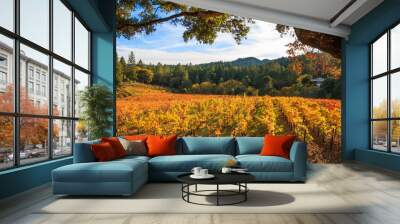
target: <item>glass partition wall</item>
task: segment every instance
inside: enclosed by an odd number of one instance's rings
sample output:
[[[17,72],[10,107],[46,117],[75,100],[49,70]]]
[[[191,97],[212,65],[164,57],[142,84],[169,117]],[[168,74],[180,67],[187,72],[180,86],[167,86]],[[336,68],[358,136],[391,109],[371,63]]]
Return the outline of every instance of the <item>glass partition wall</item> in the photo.
[[[79,120],[80,114],[79,100],[81,91],[90,84],[90,31],[69,6],[62,0],[0,0],[0,170],[8,169],[20,166],[72,155],[74,142],[88,139],[85,123]]]
[[[400,24],[388,30],[374,41],[370,44],[371,65],[370,69],[371,73],[370,79],[371,113],[371,149],[389,152],[400,153]]]

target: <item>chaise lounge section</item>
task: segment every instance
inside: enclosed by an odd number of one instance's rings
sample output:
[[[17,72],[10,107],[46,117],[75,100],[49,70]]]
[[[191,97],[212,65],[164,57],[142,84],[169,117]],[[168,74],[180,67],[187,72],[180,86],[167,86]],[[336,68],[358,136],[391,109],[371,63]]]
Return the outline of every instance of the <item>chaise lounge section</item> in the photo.
[[[75,144],[74,163],[53,170],[52,175],[53,193],[56,194],[79,195],[132,195],[142,186],[148,181],[148,162],[149,158],[145,156],[128,156],[121,159],[105,162],[97,162],[91,150],[91,145],[99,143],[101,141],[90,141],[92,142],[80,143]]]
[[[128,156],[121,159],[105,162],[96,162],[90,146],[100,141],[94,141],[75,144],[74,163],[53,170],[53,194],[82,195],[132,195],[142,186],[149,181],[155,182],[170,181],[176,181],[176,177],[181,174],[190,172],[192,168],[198,166],[206,168],[213,172],[217,172],[231,160],[236,160],[241,167],[246,169],[256,177],[256,181],[263,182],[304,182],[306,178],[306,164],[307,156],[306,145],[302,142],[293,142],[290,153],[290,159],[274,156],[259,156],[260,151],[263,146],[263,137],[184,137],[177,140],[176,149],[177,155],[159,156],[151,158],[146,156]]]

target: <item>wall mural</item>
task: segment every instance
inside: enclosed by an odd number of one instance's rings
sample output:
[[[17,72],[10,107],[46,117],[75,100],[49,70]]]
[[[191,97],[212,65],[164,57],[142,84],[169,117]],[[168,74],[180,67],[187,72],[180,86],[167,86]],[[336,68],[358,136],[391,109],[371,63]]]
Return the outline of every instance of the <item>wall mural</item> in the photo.
[[[326,35],[241,17],[160,1],[129,1],[120,4],[117,14],[118,19],[117,98],[117,135],[146,134],[190,136],[254,136],[293,134],[308,143],[310,162],[340,162],[341,146],[341,89],[340,50],[325,50],[323,40],[319,46],[298,37],[306,32],[315,36]]]

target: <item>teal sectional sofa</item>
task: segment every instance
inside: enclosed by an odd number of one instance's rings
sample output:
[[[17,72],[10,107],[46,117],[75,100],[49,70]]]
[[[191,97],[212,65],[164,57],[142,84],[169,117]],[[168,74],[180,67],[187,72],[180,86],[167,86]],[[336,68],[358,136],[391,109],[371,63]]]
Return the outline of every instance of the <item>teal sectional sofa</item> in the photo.
[[[152,157],[140,156],[129,156],[121,159],[105,162],[96,162],[90,146],[99,142],[95,141],[75,144],[74,163],[69,165],[58,168],[52,171],[52,184],[54,194],[81,195],[132,195],[142,186],[149,181],[154,182],[175,181],[178,175],[190,172],[193,167],[199,166],[208,169],[212,172],[217,172],[230,160],[236,160],[241,167],[246,169],[256,177],[256,181],[263,182],[304,182],[306,178],[307,149],[304,142],[294,142],[290,152],[290,159],[272,156],[258,156],[263,145],[263,137],[184,137],[177,140],[177,155]]]

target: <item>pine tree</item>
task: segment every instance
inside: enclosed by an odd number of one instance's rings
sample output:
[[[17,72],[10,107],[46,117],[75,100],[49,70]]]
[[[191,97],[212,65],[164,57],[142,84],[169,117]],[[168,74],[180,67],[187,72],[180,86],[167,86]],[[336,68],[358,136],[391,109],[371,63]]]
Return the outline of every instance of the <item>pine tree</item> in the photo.
[[[123,75],[122,80],[125,81],[126,79],[126,71],[127,65],[125,60],[123,56],[120,58],[119,64],[120,62],[120,68],[121,70]]]
[[[143,67],[144,65],[143,61],[140,59],[138,63],[139,68],[140,67]]]
[[[133,51],[131,51],[128,58],[128,64],[133,66],[134,64],[135,66],[136,62],[135,56]]]
[[[123,81],[124,76],[124,72],[118,56],[117,54],[116,59],[116,77],[117,85],[121,85],[122,84],[124,80]]]

